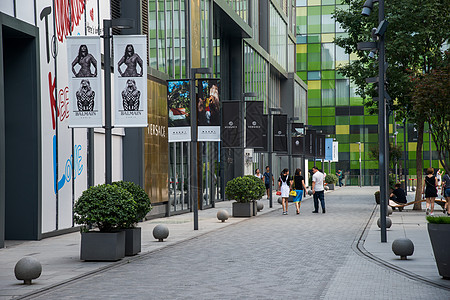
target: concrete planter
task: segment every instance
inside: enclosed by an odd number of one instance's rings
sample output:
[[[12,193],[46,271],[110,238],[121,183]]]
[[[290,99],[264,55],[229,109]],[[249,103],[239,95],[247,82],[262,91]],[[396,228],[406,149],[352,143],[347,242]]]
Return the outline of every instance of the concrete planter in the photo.
[[[255,200],[253,201],[252,202],[253,206],[252,210],[253,208],[253,216],[256,216],[257,214],[257,210],[258,212],[257,207],[257,201]]]
[[[240,203],[236,202],[232,203],[232,211],[233,217],[252,217],[254,214],[253,210],[255,206],[253,201],[246,203]]]
[[[439,274],[441,276],[445,279],[450,279],[450,256],[448,252],[450,248],[450,224],[438,224],[428,223],[428,231],[432,246]]]
[[[131,256],[135,255],[140,252],[141,252],[141,228],[139,227],[135,227],[137,228],[124,229],[125,233],[125,256]]]
[[[335,184],[327,184],[327,185],[329,188],[329,190],[335,190]]]
[[[115,261],[119,260],[125,256],[125,231],[109,232],[101,232],[93,231],[91,232],[81,233],[81,248],[80,259],[87,261]]]

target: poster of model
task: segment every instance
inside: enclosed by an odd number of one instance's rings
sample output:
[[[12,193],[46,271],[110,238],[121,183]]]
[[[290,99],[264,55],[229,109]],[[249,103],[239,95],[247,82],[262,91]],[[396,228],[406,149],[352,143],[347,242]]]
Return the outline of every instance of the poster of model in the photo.
[[[168,81],[168,105],[168,142],[182,142],[191,141],[191,118],[190,107],[191,101],[189,93],[190,91],[190,84],[189,80],[176,80],[172,81]]]
[[[202,80],[198,80],[198,85],[197,110],[198,132],[198,141],[220,141],[221,114],[220,109],[219,79],[204,79]]]
[[[68,36],[67,40],[69,84],[71,115],[69,119],[69,127],[101,128],[103,126],[102,121],[102,98],[101,73],[100,36]]]
[[[147,68],[146,35],[131,35],[121,36],[117,35],[113,37],[114,59],[114,116],[115,118],[113,123],[115,127],[148,127],[147,104]]]

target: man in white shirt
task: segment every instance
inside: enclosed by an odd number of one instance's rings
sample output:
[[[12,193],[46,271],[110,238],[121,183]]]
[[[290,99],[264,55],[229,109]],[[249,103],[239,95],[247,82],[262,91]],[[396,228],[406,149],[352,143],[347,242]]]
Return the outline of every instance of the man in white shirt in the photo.
[[[324,174],[320,172],[316,166],[313,167],[312,185],[312,189],[314,201],[314,209],[313,213],[318,213],[319,205],[319,198],[320,200],[323,214],[324,212],[325,214],[325,210],[324,189]]]

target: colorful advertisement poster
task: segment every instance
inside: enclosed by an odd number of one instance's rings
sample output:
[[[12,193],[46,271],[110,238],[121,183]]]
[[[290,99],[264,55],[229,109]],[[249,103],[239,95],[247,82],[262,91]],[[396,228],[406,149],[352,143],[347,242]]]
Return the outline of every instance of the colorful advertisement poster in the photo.
[[[190,84],[189,80],[175,80],[171,81],[168,81],[168,119],[168,142],[187,142],[191,141],[191,119],[190,106],[191,102],[190,95]]]
[[[69,84],[71,115],[69,119],[69,127],[100,128],[103,126],[102,121],[102,94],[101,71],[100,36],[69,36],[67,39],[67,49],[68,53],[67,57],[68,63]]]
[[[199,87],[198,85],[197,110],[198,134],[198,141],[214,141],[219,142],[220,140],[221,115],[220,108],[220,87],[218,79],[203,79],[198,81]]]
[[[147,104],[147,37],[144,35],[116,35],[113,37],[114,57],[114,108],[114,119],[113,121],[114,127],[148,127]]]

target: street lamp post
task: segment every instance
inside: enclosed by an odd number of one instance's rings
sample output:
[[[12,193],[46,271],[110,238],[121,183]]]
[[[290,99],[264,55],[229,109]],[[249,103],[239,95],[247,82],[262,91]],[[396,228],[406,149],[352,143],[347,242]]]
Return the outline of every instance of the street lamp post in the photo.
[[[359,180],[359,186],[362,187],[362,167],[361,150],[361,142],[357,142],[357,143],[359,147],[359,167],[360,171]]]
[[[297,117],[290,117],[288,120],[288,130],[287,134],[288,138],[288,167],[291,173],[292,172],[293,174],[292,163],[292,135],[291,126],[294,122],[295,121],[300,119]]]
[[[272,129],[273,131],[272,122],[272,111],[274,111],[281,112],[281,108],[270,108],[269,106],[268,111],[268,123],[267,121],[268,129],[268,138],[267,136],[268,144],[268,160],[269,172],[269,176],[271,175],[273,178],[272,158],[272,154],[273,142]],[[272,208],[273,206],[273,197],[272,193],[273,191],[272,178],[269,177],[269,184],[270,188],[269,193],[269,207]]]
[[[111,110],[111,59],[110,55],[111,40],[112,36],[110,32],[111,28],[118,28],[125,29],[134,27],[134,19],[104,19],[103,22],[104,32],[103,36],[104,42],[104,70],[105,78],[104,82],[105,90],[105,156],[105,180],[106,184],[111,184],[112,180],[112,133]]]

